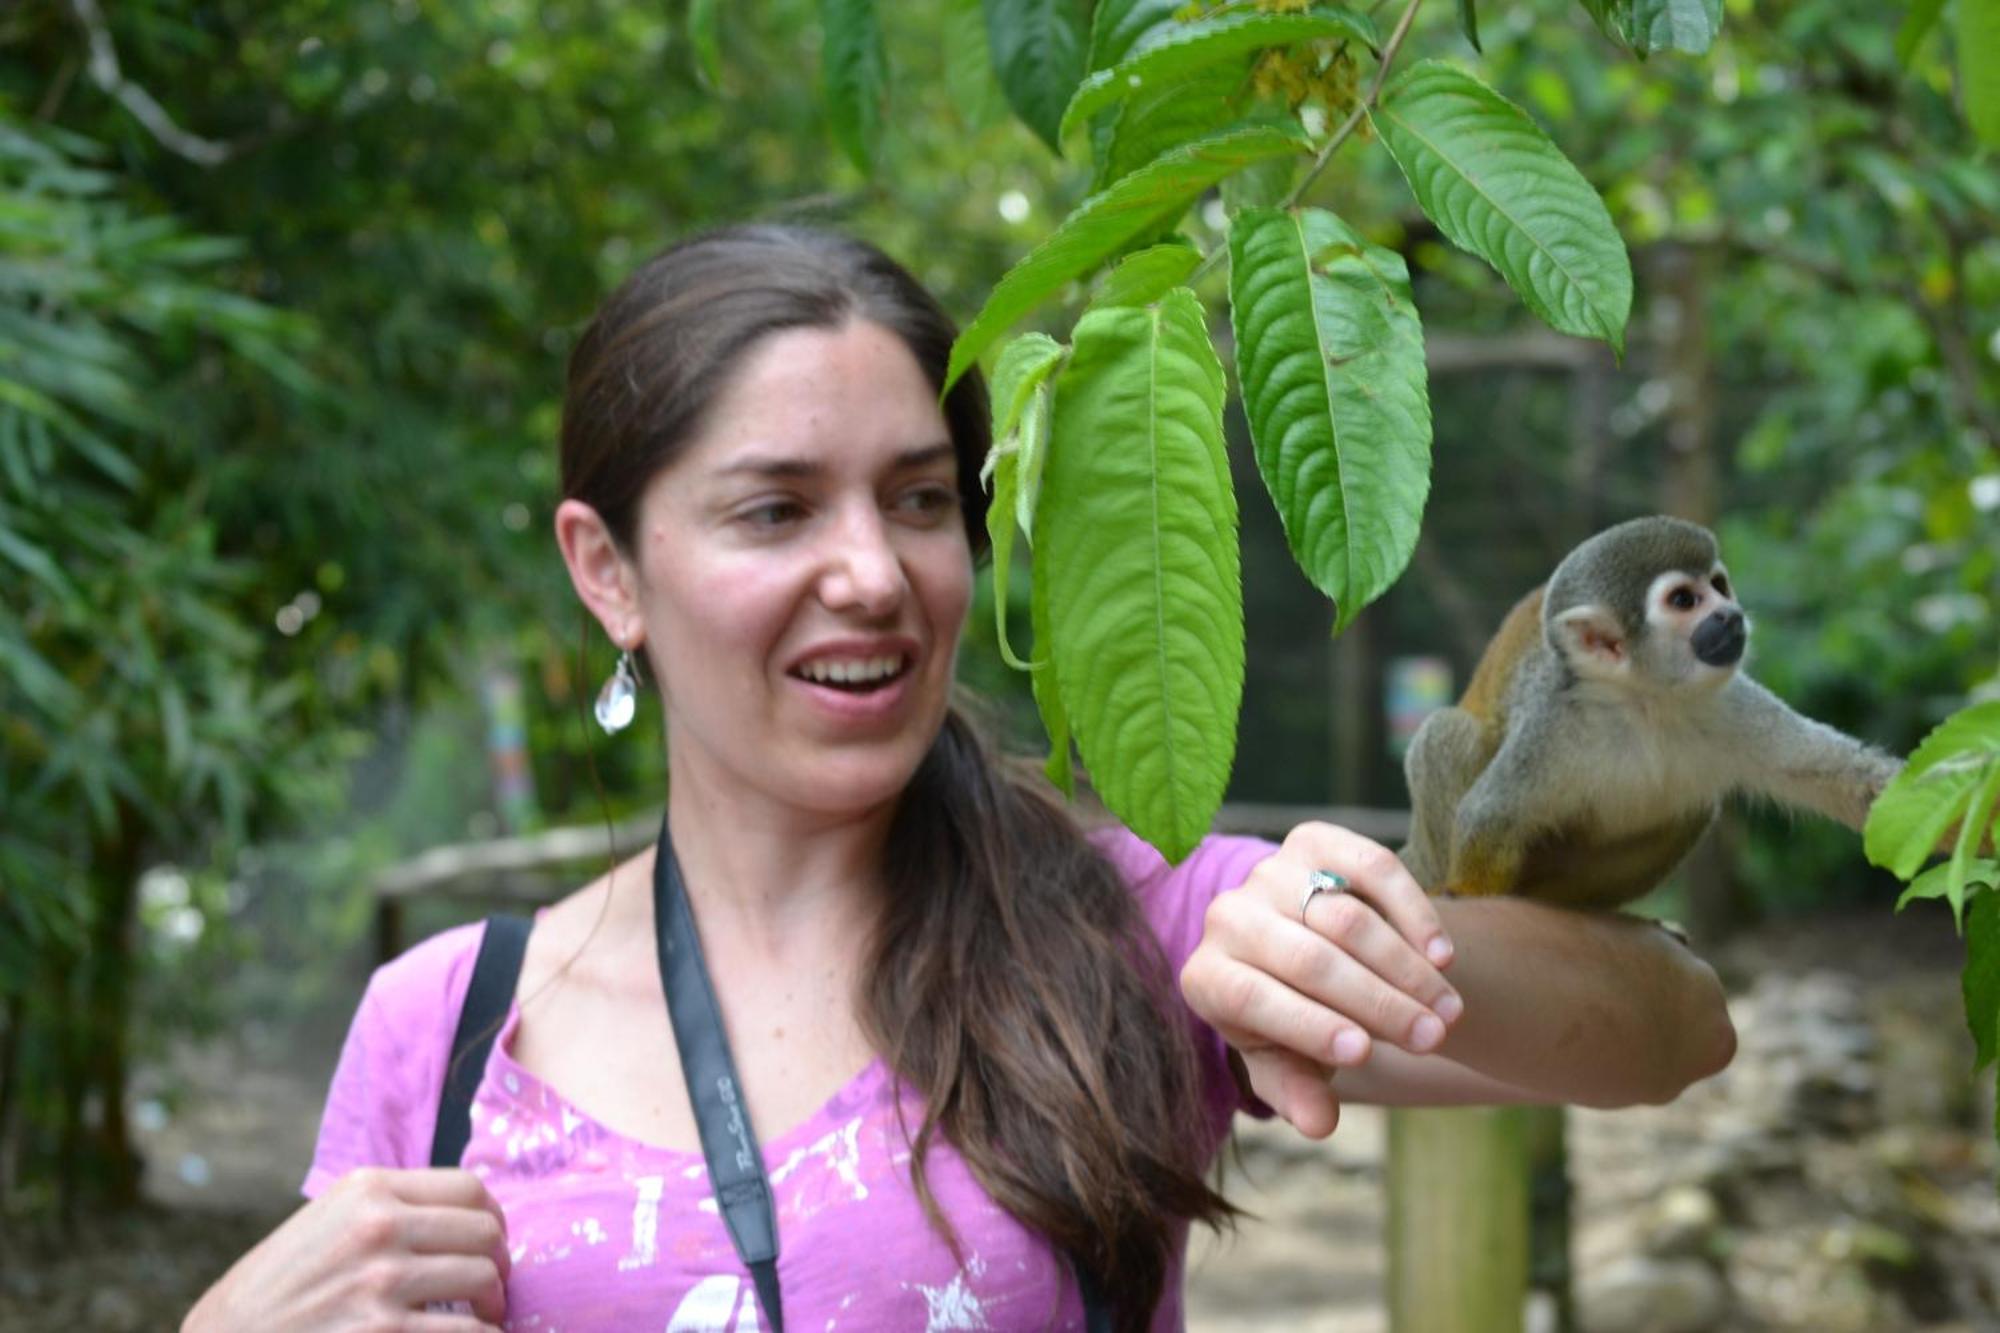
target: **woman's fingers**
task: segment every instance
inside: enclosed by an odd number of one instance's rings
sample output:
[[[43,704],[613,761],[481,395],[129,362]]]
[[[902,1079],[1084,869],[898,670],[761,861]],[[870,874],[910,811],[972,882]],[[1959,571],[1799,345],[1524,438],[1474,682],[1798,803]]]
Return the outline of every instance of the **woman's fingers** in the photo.
[[[1340,874],[1349,880],[1347,892],[1363,898],[1379,912],[1405,941],[1435,967],[1448,966],[1453,949],[1433,903],[1394,852],[1349,830],[1322,823],[1306,823],[1295,827],[1286,839],[1278,859],[1290,860],[1307,875],[1315,868]],[[1294,890],[1293,905],[1302,897],[1307,882],[1302,874]]]
[[[509,1274],[510,1264],[504,1229],[494,1215],[483,1209],[459,1207],[411,1207],[402,1218],[404,1243],[411,1252],[422,1254],[458,1254],[491,1257],[498,1266],[503,1279]]]
[[[1280,1046],[1319,1065],[1350,1066],[1365,1063],[1371,1048],[1368,1032],[1342,1011],[1305,996],[1259,967],[1204,944],[1192,955],[1181,976],[1183,991],[1195,1011],[1203,1015],[1234,1048],[1244,1052]]]
[[[346,1179],[366,1175],[373,1186],[382,1188],[407,1204],[485,1209],[504,1225],[504,1215],[478,1176],[459,1168],[378,1169],[354,1173]]]
[[[1348,891],[1303,895],[1310,873],[1283,852],[1260,865],[1243,891],[1219,897],[1210,909],[1209,934],[1232,955],[1274,975],[1292,987],[1355,1018],[1376,1035],[1419,1052],[1434,1048],[1463,1010],[1462,1002],[1443,974],[1378,912],[1372,900]]]
[[[500,1324],[488,1323],[476,1315],[443,1315],[439,1313],[418,1313],[418,1315],[405,1315],[399,1326],[406,1333],[500,1333]]]
[[[1340,919],[1331,925],[1341,933],[1332,938],[1292,922],[1279,921],[1246,941],[1242,961],[1267,972],[1305,998],[1342,1013],[1374,1036],[1420,1054],[1435,1049],[1446,1036],[1446,1011],[1455,1010],[1456,993],[1364,904],[1351,900],[1315,909]]]
[[[434,1302],[470,1302],[474,1314],[490,1323],[498,1323],[504,1316],[504,1289],[498,1266],[491,1257],[453,1254],[416,1256],[400,1268],[397,1302],[413,1309]]]
[[[1323,1139],[1337,1128],[1340,1107],[1331,1072],[1289,1051],[1274,1047],[1240,1052],[1252,1092],[1308,1138]]]

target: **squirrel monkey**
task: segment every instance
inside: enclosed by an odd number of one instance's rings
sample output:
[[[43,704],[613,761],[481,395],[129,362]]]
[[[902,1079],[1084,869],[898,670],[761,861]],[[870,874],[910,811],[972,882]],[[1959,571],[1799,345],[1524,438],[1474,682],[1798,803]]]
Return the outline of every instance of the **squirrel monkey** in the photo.
[[[1403,859],[1426,888],[1467,896],[1512,893],[1573,907],[1614,908],[1646,893],[1672,871],[1708,827],[1724,794],[1742,790],[1813,810],[1859,830],[1875,797],[1902,767],[1899,760],[1799,714],[1739,670],[1749,631],[1711,533],[1699,525],[1663,516],[1619,524],[1583,542],[1560,563],[1550,581],[1515,605],[1482,657],[1459,705],[1439,710],[1419,729],[1406,756],[1414,825]]]

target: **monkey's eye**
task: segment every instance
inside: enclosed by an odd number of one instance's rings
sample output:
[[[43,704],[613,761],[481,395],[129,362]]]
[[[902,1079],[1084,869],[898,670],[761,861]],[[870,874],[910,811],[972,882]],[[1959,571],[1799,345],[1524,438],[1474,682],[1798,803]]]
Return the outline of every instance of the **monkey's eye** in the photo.
[[[1681,611],[1691,610],[1699,600],[1695,592],[1687,586],[1682,586],[1671,592],[1666,599],[1669,605],[1674,609]]]
[[[1724,574],[1718,573],[1711,580],[1712,585],[1718,593],[1724,597],[1730,597],[1731,595],[1728,578]]]

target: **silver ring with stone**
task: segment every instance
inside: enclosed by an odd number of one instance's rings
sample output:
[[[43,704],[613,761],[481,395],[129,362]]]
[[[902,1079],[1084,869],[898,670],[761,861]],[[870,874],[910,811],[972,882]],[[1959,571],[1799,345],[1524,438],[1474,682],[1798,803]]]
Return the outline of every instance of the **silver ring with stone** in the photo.
[[[1349,890],[1350,882],[1345,876],[1322,869],[1313,869],[1309,874],[1306,887],[1300,902],[1299,913],[1301,924],[1305,923],[1307,910],[1313,898],[1322,893],[1340,893]]]

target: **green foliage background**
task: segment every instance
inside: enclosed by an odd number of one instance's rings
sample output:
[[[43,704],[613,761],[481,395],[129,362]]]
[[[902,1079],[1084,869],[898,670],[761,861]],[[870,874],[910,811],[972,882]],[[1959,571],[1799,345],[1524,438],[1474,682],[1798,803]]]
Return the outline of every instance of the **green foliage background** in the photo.
[[[833,221],[883,243],[972,324],[1002,275],[1089,198],[1227,119],[1244,143],[1270,145],[1306,130],[1290,105],[1350,106],[1399,7],[1282,22],[1369,34],[1313,67],[1265,65],[1248,45],[1214,65],[1146,53],[1141,37],[1188,6],[1147,0],[1021,3],[688,5],[607,0],[128,0],[24,0],[0,16],[0,1133],[0,1191],[130,1194],[135,1181],[121,1112],[128,1065],[178,1034],[237,1020],[247,993],[208,980],[255,930],[269,1002],[297,1002],[366,922],[366,880],[388,862],[443,840],[599,816],[594,771],[617,815],[657,797],[658,746],[592,743],[576,715],[609,659],[587,636],[547,542],[563,355],[596,301],[651,249],[699,225],[753,216]],[[1802,709],[1903,751],[2000,674],[2000,172],[1967,123],[1989,117],[1991,0],[1953,0],[1929,29],[1862,1],[1486,0],[1473,53],[1453,5],[1418,12],[1399,69],[1475,70],[1561,146],[1638,259],[1627,359],[1601,379],[1609,432],[1589,487],[1577,484],[1569,378],[1526,370],[1430,380],[1428,509],[1407,457],[1374,492],[1416,502],[1348,555],[1292,563],[1249,438],[1265,424],[1233,408],[1199,432],[1236,477],[1249,664],[1237,795],[1313,801],[1335,786],[1393,804],[1401,779],[1377,746],[1367,775],[1328,775],[1327,591],[1362,587],[1337,613],[1394,652],[1441,651],[1466,671],[1479,634],[1590,525],[1658,507],[1676,461],[1675,372],[1651,332],[1677,294],[1655,256],[1694,255],[1705,266],[1718,528],[1757,625],[1755,670]],[[1376,251],[1408,270],[1408,319],[1456,336],[1522,336],[1528,312],[1414,202],[1394,159],[1359,125],[1309,182],[1289,163],[1138,191],[1009,316],[1066,338],[1099,264],[1169,237],[1216,255],[1233,213],[1291,203],[1351,231],[1348,256],[1296,275],[1297,286],[1399,291]],[[1749,840],[1743,870],[1767,904],[1799,906],[1868,888],[1849,834],[1771,822]],[[1049,620],[1028,605],[1034,551],[1016,548],[1012,588],[974,613],[964,672],[1030,728],[1026,681],[999,660],[997,622],[1026,656]],[[535,804],[502,809],[487,771],[481,683],[498,668],[523,682]],[[1237,273],[1171,254],[1103,308],[1147,307],[1188,281],[1223,330]],[[1061,129],[1069,87],[1132,58],[1165,75]],[[1259,24],[1305,5],[1233,6],[1218,21]]]

